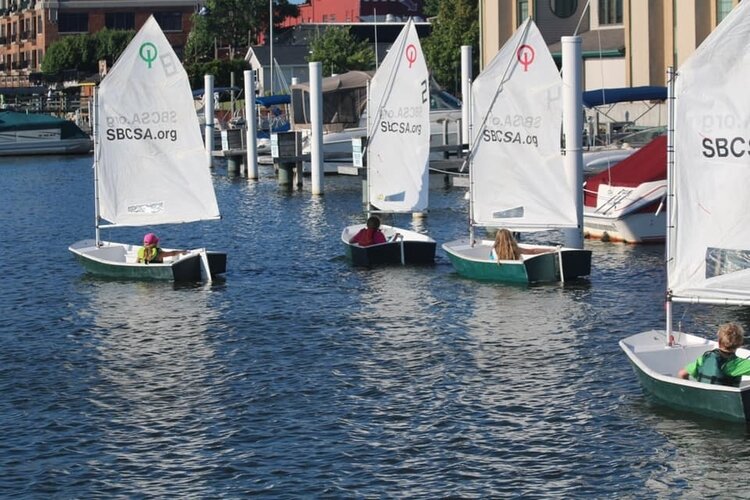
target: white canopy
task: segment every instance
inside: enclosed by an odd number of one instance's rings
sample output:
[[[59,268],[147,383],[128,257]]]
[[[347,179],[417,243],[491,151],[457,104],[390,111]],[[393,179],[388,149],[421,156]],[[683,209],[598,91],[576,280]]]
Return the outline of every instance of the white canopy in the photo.
[[[384,211],[404,212],[425,210],[428,204],[428,162],[430,142],[429,89],[428,71],[415,26],[410,18],[369,84],[369,123],[368,188],[370,204]]]
[[[675,129],[674,140],[675,160],[672,183],[674,197],[669,238],[671,257],[668,262],[668,286],[676,300],[750,300],[750,224],[750,195],[750,94],[746,91],[750,77],[750,2],[741,2],[706,39],[678,71],[675,89]]]
[[[97,97],[95,124],[96,155],[100,217],[117,226],[136,226],[185,222],[219,218],[219,212],[187,74],[154,18],[150,17],[128,46],[99,86]]]
[[[474,224],[481,226],[499,226],[521,231],[577,227],[576,204],[576,191],[579,187],[570,185],[567,179],[561,154],[561,133],[562,111],[561,91],[562,81],[546,44],[534,22],[529,18],[505,44],[488,66],[473,82],[471,92],[472,149],[471,176],[471,195]]]

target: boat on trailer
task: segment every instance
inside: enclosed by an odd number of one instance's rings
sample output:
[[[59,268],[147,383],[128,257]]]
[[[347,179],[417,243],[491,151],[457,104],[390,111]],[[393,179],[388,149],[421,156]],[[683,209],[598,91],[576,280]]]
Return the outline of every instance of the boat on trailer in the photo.
[[[426,211],[428,204],[429,180],[428,158],[429,154],[430,128],[429,76],[414,22],[409,20],[371,81],[368,90],[368,118],[367,183],[366,195],[370,213],[407,214]],[[428,236],[409,229],[380,225],[388,242],[364,247],[349,241],[364,225],[359,224],[346,227],[342,232],[342,241],[353,264],[368,266],[383,264],[429,264],[434,262],[436,242]]]
[[[659,403],[684,411],[729,421],[750,421],[750,377],[743,376],[738,387],[716,385],[678,378],[677,371],[707,351],[717,348],[717,342],[673,329],[673,303],[750,306],[750,227],[747,223],[748,203],[746,193],[750,180],[750,159],[747,154],[747,138],[750,134],[750,97],[745,90],[750,73],[750,41],[746,35],[750,17],[750,2],[741,2],[714,30],[674,75],[670,70],[669,82],[672,125],[668,134],[667,219],[666,262],[667,266],[666,329],[636,334],[621,340],[619,344],[634,370],[644,392]],[[748,349],[737,349],[736,356],[750,358]],[[716,121],[715,117],[732,117]]]
[[[560,246],[524,245],[520,247],[548,250],[545,254],[525,255],[519,260],[498,261],[489,255],[495,241],[474,237],[475,227],[505,228],[515,232],[534,232],[555,229],[578,228],[577,203],[578,188],[567,180],[560,148],[560,133],[562,121],[562,80],[545,42],[533,21],[529,18],[505,45],[486,68],[474,81],[471,88],[471,116],[472,144],[469,156],[469,193],[470,219],[469,238],[449,242],[442,245],[458,274],[471,279],[515,283],[557,282],[589,275],[591,267],[591,251]]]
[[[154,18],[150,17],[103,80],[95,93],[94,120],[95,238],[77,242],[68,247],[87,272],[101,277],[164,280],[209,281],[226,270],[226,254],[199,248],[165,259],[163,263],[139,263],[137,258],[138,246],[101,240],[100,228],[135,227],[219,219],[220,215],[187,75],[172,47]]]

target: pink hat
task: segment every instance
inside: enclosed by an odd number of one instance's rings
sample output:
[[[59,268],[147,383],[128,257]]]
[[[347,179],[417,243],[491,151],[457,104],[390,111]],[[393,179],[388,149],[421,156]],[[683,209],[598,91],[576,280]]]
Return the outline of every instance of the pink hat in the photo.
[[[147,233],[144,237],[143,241],[145,246],[146,245],[154,245],[158,244],[159,240],[159,238],[153,233]]]

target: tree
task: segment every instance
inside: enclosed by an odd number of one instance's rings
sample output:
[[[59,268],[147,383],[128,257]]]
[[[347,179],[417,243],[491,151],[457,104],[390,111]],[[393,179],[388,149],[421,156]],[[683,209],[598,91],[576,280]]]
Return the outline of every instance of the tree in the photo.
[[[351,70],[369,70],[374,68],[375,62],[374,51],[366,41],[357,40],[350,32],[349,28],[339,27],[329,27],[312,39],[310,46],[311,52],[307,59],[311,61],[321,61],[324,74],[330,69],[331,74],[345,72]]]
[[[205,10],[200,13],[193,15],[193,25],[186,48],[186,58],[190,62],[211,59],[214,55],[213,51],[215,43],[223,47],[228,45],[230,53],[230,58],[233,58],[236,50],[247,47],[252,42],[256,42],[264,35],[269,32],[269,0],[207,0],[205,4]],[[298,5],[290,4],[288,0],[271,0],[273,7],[274,27],[288,17],[299,15]]]
[[[432,34],[424,40],[423,47],[428,64],[433,76],[439,84],[456,95],[460,89],[460,47],[465,44],[473,47],[473,67],[478,69],[478,60],[479,26],[477,0],[440,0],[439,10],[437,18],[433,23]]]
[[[424,14],[429,17],[437,16],[439,12],[440,0],[424,0],[423,8],[422,9]]]
[[[43,72],[49,74],[58,73],[65,70],[75,70],[92,74],[98,72],[98,64],[100,60],[106,60],[109,66],[113,64],[136,33],[132,31],[110,30],[105,29],[94,34],[80,35],[66,37],[50,45],[45,55],[41,68]]]

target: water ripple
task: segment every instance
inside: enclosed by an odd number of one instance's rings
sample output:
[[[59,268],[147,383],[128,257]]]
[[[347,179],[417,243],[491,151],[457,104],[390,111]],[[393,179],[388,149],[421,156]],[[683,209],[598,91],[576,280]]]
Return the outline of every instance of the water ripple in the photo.
[[[457,277],[442,250],[434,267],[361,270],[347,265],[338,238],[342,226],[363,220],[359,179],[326,176],[324,197],[279,188],[265,166],[259,183],[231,177],[219,166],[214,177],[223,221],[157,228],[166,243],[223,248],[231,255],[226,279],[205,286],[111,281],[86,277],[67,252],[68,243],[93,235],[90,158],[3,159],[0,259],[6,286],[0,297],[0,471],[0,494],[3,498],[316,497],[697,497],[722,495],[730,483],[735,497],[750,494],[738,475],[750,458],[745,448],[746,426],[726,426],[659,408],[644,398],[616,342],[625,335],[663,325],[663,247],[636,247],[586,242],[594,252],[594,270],[588,282],[549,286],[519,287],[477,283]],[[446,189],[435,179],[426,220],[398,216],[393,222],[429,232],[440,243],[466,234],[466,203],[463,189]],[[711,333],[719,321],[748,319],[742,309],[674,308],[683,327]],[[105,237],[138,241],[144,229],[123,229]]]

